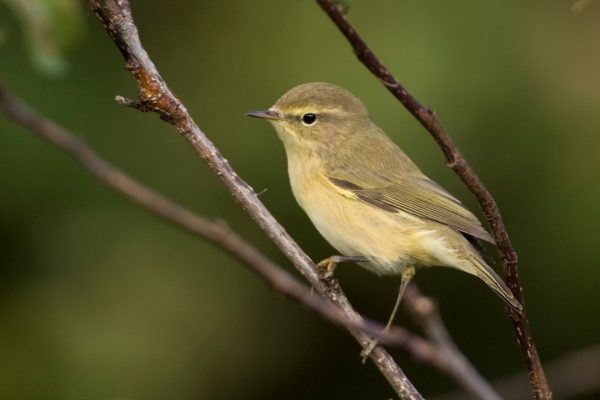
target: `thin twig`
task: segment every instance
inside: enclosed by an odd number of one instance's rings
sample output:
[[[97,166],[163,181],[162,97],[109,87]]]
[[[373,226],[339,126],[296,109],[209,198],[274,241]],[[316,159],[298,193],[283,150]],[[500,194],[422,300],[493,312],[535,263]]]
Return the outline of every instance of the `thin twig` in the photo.
[[[236,174],[227,161],[195,123],[180,100],[172,93],[160,75],[140,42],[128,0],[90,0],[90,5],[125,58],[126,66],[138,83],[138,102],[129,104],[142,111],[152,111],[158,113],[161,118],[174,126],[221,179],[231,192],[236,201],[240,204],[317,291],[330,299],[343,310],[347,318],[361,323],[362,318],[351,306],[342,291],[330,291],[319,279],[314,263],[267,210],[249,185]],[[370,355],[371,359],[402,399],[421,399],[422,397],[386,350],[379,346]],[[349,330],[363,348],[368,346],[371,339],[359,330]]]
[[[437,367],[460,383],[463,388],[475,398],[483,400],[501,400],[500,396],[489,383],[479,373],[460,351],[447,330],[439,314],[437,303],[422,294],[415,284],[411,284],[407,288],[403,299],[403,303],[407,311],[423,329],[426,335],[441,353]]]
[[[448,166],[456,173],[475,196],[481,207],[489,223],[499,251],[506,274],[506,282],[517,299],[524,305],[522,289],[518,276],[517,263],[517,254],[512,246],[500,212],[495,200],[468,163],[441,124],[433,111],[425,107],[420,103],[408,92],[382,63],[364,41],[335,4],[330,0],[317,0],[318,3],[344,35],[352,47],[357,57],[405,107],[433,137],[441,148],[446,158]],[[552,396],[531,332],[528,320],[524,311],[520,314],[507,308],[510,317],[523,355],[526,361],[530,375],[530,379],[535,398],[542,400],[550,400]]]

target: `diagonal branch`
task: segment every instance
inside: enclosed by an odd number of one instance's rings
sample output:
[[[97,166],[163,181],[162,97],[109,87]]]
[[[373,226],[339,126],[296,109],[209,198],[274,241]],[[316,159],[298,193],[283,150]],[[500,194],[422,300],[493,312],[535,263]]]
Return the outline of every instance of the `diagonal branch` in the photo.
[[[361,323],[362,318],[352,307],[339,287],[327,286],[320,280],[313,262],[268,211],[248,184],[240,178],[227,161],[195,123],[180,100],[172,93],[160,75],[141,44],[128,1],[124,0],[90,0],[90,5],[125,58],[126,66],[138,83],[138,101],[134,101],[121,99],[121,103],[132,106],[142,111],[152,111],[158,113],[162,119],[174,126],[221,179],[231,192],[234,198],[247,212],[318,292],[340,307],[348,319]],[[421,399],[422,397],[386,350],[378,346],[370,355],[371,359],[402,399]],[[351,333],[363,348],[368,348],[370,341],[369,336],[360,331],[351,329]]]
[[[523,298],[522,287],[518,278],[517,259],[517,254],[512,246],[500,212],[494,198],[468,163],[439,121],[433,111],[425,107],[414,98],[382,63],[359,35],[343,14],[341,9],[330,0],[317,0],[318,3],[344,35],[352,47],[357,57],[405,107],[433,137],[441,148],[446,158],[448,166],[457,174],[477,199],[489,223],[497,244],[506,274],[507,284],[517,299],[523,304]],[[513,324],[517,339],[529,370],[530,380],[536,399],[551,399],[552,395],[532,336],[529,323],[525,313],[519,314],[508,309],[509,315]]]
[[[198,237],[209,240],[249,267],[260,276],[278,292],[304,305],[328,321],[338,326],[357,330],[378,338],[382,341],[401,348],[413,357],[424,362],[431,359],[436,350],[423,339],[399,327],[394,327],[391,332],[383,332],[384,325],[368,320],[358,321],[348,319],[339,308],[319,296],[314,295],[311,290],[232,231],[223,223],[208,220],[199,216],[182,206],[172,202],[160,194],[138,182],[97,155],[93,149],[74,135],[52,121],[41,116],[19,99],[7,91],[0,79],[0,107],[10,119],[62,150],[78,162],[104,184],[145,208],[150,212]]]
[[[416,285],[412,284],[407,287],[403,300],[406,310],[423,329],[426,335],[443,355],[439,360],[437,367],[459,382],[466,391],[478,399],[493,400],[501,400],[500,396],[495,390],[490,383],[486,381],[460,351],[452,339],[441,318],[437,305],[434,301],[422,294]]]
[[[545,368],[548,378],[553,384],[553,395],[558,399],[597,398],[600,391],[600,348],[598,343],[585,348],[576,350],[546,363]],[[496,380],[493,384],[497,391],[502,394],[503,398],[514,400],[526,400],[530,398],[529,380],[527,375],[525,371]],[[442,394],[432,398],[436,400],[464,400],[464,392]]]

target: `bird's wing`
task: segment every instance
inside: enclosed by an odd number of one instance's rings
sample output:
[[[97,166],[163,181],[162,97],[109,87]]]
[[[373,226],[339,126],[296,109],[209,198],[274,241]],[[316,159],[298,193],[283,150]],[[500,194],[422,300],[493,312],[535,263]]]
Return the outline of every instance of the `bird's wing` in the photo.
[[[478,219],[455,198],[440,186],[425,176],[407,176],[394,179],[394,182],[379,182],[383,185],[376,187],[365,187],[361,184],[364,180],[350,174],[337,174],[345,176],[328,176],[329,180],[340,189],[351,196],[371,205],[392,212],[402,211],[449,226],[457,230],[477,238],[494,243],[493,237],[487,232]],[[366,182],[373,183],[372,179]]]

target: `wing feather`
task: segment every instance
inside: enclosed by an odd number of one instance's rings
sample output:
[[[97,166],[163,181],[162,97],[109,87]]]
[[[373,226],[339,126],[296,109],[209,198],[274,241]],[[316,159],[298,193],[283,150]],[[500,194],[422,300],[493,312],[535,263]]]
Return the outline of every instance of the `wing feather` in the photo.
[[[494,238],[487,232],[478,219],[455,198],[440,186],[422,174],[423,176],[406,176],[380,187],[366,188],[346,177],[328,177],[332,183],[342,189],[352,192],[359,200],[376,207],[392,212],[403,211],[421,218],[427,219],[444,224],[464,233],[494,244]]]

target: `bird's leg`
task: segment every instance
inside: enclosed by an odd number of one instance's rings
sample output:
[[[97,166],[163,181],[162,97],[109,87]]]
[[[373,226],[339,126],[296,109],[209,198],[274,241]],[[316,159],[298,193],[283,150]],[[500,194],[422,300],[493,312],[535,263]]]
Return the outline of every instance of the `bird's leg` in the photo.
[[[415,273],[415,267],[411,266],[407,266],[401,274],[401,279],[400,286],[397,298],[394,307],[386,325],[383,332],[387,332],[393,323],[403,296],[404,291],[412,279]],[[378,344],[378,339],[373,339],[370,343],[368,347],[364,349],[361,353],[362,361],[364,363],[372,351]]]

